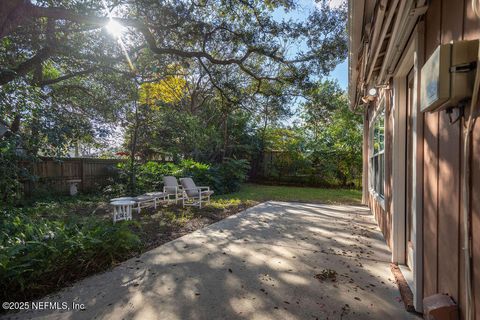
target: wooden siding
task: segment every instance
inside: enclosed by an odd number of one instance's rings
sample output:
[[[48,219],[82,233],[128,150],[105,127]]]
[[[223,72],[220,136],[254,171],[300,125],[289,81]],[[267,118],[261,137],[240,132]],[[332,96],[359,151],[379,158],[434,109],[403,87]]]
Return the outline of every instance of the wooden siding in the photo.
[[[390,249],[392,248],[392,240],[391,242],[392,236],[391,231],[392,221],[390,212],[383,209],[383,208],[373,195],[369,193],[369,206],[373,213],[378,225],[381,230],[386,242]]]
[[[425,297],[437,293],[448,293],[460,305],[460,318],[464,319],[465,298],[463,237],[464,237],[462,209],[462,181],[464,170],[462,166],[463,158],[464,122],[450,123],[446,111],[436,113],[426,113],[418,119],[423,122],[423,195],[423,242],[423,292]],[[438,45],[456,40],[480,39],[480,20],[472,11],[471,0],[432,0],[423,19],[425,24],[424,44],[425,52],[419,52],[426,61]],[[475,310],[475,319],[480,320],[480,142],[480,118],[474,127],[471,166],[471,224],[473,239],[473,277]],[[392,150],[391,128],[392,124],[389,113],[387,111],[386,136],[385,211],[372,195],[368,195],[368,203],[389,246],[391,247],[392,230],[392,207],[391,198],[392,182],[391,178]],[[365,117],[370,120],[375,106],[370,106]]]
[[[424,296],[439,292],[451,295],[460,305],[461,318],[464,317],[465,300],[464,296],[465,284],[463,278],[465,267],[463,259],[463,239],[462,196],[463,192],[461,183],[463,174],[462,162],[463,140],[463,123],[450,124],[446,112],[424,114],[424,213]],[[480,38],[480,27],[479,20],[471,11],[471,0],[460,1],[432,0],[425,16],[425,57],[428,58],[439,44],[447,43],[453,40],[476,39]],[[477,122],[474,133],[474,146],[472,152],[472,206],[473,254],[473,275],[476,320],[480,318],[480,194],[473,190],[480,190],[480,127]]]

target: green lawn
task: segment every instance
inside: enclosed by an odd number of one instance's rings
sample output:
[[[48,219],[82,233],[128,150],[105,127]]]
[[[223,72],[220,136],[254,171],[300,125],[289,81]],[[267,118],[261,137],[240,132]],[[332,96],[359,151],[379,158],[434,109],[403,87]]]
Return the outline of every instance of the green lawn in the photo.
[[[277,186],[272,186],[252,184],[244,184],[239,192],[215,197],[218,199],[232,199],[256,201],[261,202],[270,200],[283,201],[313,202],[316,203],[332,203],[355,204],[361,204],[361,190],[337,189],[311,188],[303,187]]]

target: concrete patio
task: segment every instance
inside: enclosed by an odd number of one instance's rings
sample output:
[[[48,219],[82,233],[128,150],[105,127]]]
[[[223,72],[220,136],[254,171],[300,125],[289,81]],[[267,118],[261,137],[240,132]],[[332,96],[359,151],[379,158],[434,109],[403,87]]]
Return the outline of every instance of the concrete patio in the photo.
[[[7,319],[41,318],[46,319],[418,319],[415,315],[406,312],[389,267],[390,253],[367,207],[276,202],[267,202],[166,244],[128,261],[109,271],[83,280],[73,286],[41,300],[85,304],[85,310],[48,310],[5,315]],[[336,279],[321,279],[314,277],[328,268],[337,272]]]

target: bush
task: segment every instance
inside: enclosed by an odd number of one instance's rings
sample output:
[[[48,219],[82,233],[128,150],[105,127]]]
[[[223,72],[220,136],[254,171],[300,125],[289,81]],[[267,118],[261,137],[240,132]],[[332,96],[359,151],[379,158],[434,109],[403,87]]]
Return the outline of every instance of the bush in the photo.
[[[84,218],[80,221],[63,221],[59,219],[48,219],[37,215],[34,208],[27,209],[3,209],[0,225],[0,279],[0,297],[3,301],[30,298],[44,294],[73,280],[97,271],[104,270],[138,251],[141,245],[140,240],[130,229],[132,223],[118,223],[114,225],[109,221],[103,221],[96,217]]]
[[[185,159],[180,162],[179,166],[180,170],[178,171],[176,176],[177,178],[186,177],[191,177],[195,182],[199,186],[208,186],[212,187],[217,184],[217,178],[214,171],[210,165],[202,163],[189,159]]]
[[[229,159],[221,164],[217,166],[218,174],[220,178],[221,192],[218,193],[230,193],[235,192],[239,190],[242,182],[246,181],[247,174],[250,168],[248,161],[243,159],[238,160],[236,159]]]
[[[177,164],[171,163],[162,163],[151,161],[145,163],[137,166],[136,171],[136,193],[139,194],[151,191],[158,191],[163,189],[163,176],[169,175],[174,176],[178,179],[185,177],[191,177],[198,186],[208,186],[218,194],[231,193],[239,190],[241,183],[245,181],[247,173],[249,169],[249,164],[247,160],[228,159],[220,164],[212,165],[201,163],[190,159],[186,159]],[[104,189],[104,194],[108,196],[115,196],[126,195],[126,191],[129,180],[129,166],[121,162],[118,166],[121,172],[118,179],[120,180]]]

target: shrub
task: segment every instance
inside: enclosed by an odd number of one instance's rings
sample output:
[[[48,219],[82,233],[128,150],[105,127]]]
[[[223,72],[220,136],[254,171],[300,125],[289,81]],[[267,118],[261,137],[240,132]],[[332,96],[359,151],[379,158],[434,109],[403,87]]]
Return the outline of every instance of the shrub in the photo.
[[[247,160],[243,159],[238,160],[236,159],[228,159],[228,160],[217,166],[217,170],[219,178],[220,185],[218,188],[219,193],[230,193],[238,191],[240,188],[241,183],[245,181],[249,170],[250,166]]]
[[[80,276],[84,276],[96,271],[103,270],[124,259],[140,249],[140,239],[130,229],[132,223],[118,223],[114,225],[109,221],[103,221],[96,217],[84,218],[78,221],[63,221],[59,219],[49,219],[41,217],[35,212],[35,208],[23,209],[3,209],[0,225],[0,278],[0,295],[3,301],[28,298],[38,296],[59,287]]]
[[[180,169],[178,173],[177,178],[184,177],[191,177],[195,181],[197,185],[202,186],[206,185],[211,186],[215,185],[217,177],[215,177],[214,173],[211,166],[207,164],[202,163],[189,159],[185,159],[180,162],[179,167]]]
[[[139,194],[151,191],[158,191],[163,189],[163,176],[168,175],[174,176],[178,179],[184,177],[190,177],[195,181],[198,186],[209,186],[218,194],[231,193],[239,190],[241,183],[245,181],[247,173],[249,169],[249,164],[247,160],[227,159],[222,163],[213,165],[197,162],[191,159],[184,159],[179,164],[169,163],[163,163],[151,161],[145,163],[137,166],[136,171],[136,193]],[[104,195],[109,197],[116,196],[127,195],[127,186],[129,182],[129,166],[124,163],[120,163],[118,167],[120,171],[119,179],[103,189]]]
[[[137,184],[137,189],[144,192],[157,190],[161,190],[163,186],[162,177],[178,170],[178,168],[172,163],[162,163],[150,161],[146,163],[141,165],[137,169],[137,176],[136,180]]]

